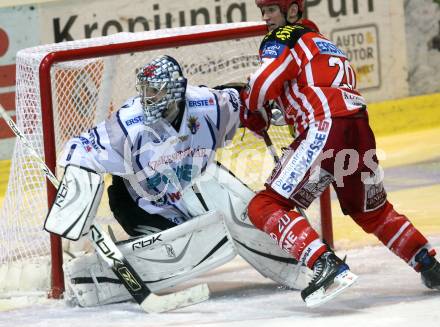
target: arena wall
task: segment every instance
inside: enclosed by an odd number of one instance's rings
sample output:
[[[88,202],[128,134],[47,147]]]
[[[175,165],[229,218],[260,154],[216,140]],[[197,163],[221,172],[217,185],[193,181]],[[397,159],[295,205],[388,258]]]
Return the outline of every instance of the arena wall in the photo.
[[[331,39],[348,54],[357,72],[359,88],[370,103],[403,98],[408,96],[440,92],[440,0],[420,0],[416,1],[402,0],[385,1],[381,0],[307,0],[306,15],[317,23],[322,33]],[[190,25],[261,20],[261,15],[253,0],[196,0],[174,1],[142,0],[52,0],[22,1],[3,1],[0,7],[0,102],[13,116],[15,105],[15,54],[20,49],[37,45],[107,35],[120,32],[132,32]],[[0,160],[10,157],[13,144],[12,136],[2,119],[0,125]]]

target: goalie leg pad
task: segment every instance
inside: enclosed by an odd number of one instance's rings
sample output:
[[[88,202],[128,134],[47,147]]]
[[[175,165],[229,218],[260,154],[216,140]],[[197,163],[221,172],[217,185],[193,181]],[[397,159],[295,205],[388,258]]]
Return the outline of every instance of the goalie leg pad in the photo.
[[[232,236],[239,255],[264,276],[280,284],[293,289],[302,289],[307,286],[313,274],[311,270],[300,264],[292,256],[281,250],[273,239],[267,234],[256,228],[251,222],[247,214],[247,206],[250,201],[256,194],[236,178],[221,165],[210,165],[203,176],[196,181],[195,183],[208,208],[214,210],[222,211],[226,219],[227,226]]]
[[[200,274],[213,269],[231,260],[236,254],[236,250],[221,213],[211,211],[204,215],[162,232],[130,240],[117,244],[121,251],[149,288],[154,292],[168,288],[193,278]],[[94,254],[88,254],[67,262],[64,267],[68,292],[67,297],[71,302],[75,302],[82,306],[91,306],[119,302],[128,300],[132,298],[110,269]]]
[[[82,236],[87,235],[94,219],[103,193],[104,185],[102,175],[88,169],[71,165],[67,165],[66,169],[57,192],[55,200],[45,220],[44,229],[49,232],[53,233],[70,240],[77,240]]]
[[[302,289],[307,286],[312,277],[313,272],[305,266],[300,263],[289,254],[282,250],[270,236],[256,228],[251,222],[245,210],[240,216],[233,210],[238,206],[233,204],[237,202],[233,195],[231,197],[230,214],[226,215],[227,219],[227,223],[237,248],[238,254],[242,257],[258,271],[264,276],[271,279],[279,284],[286,286],[292,289]]]

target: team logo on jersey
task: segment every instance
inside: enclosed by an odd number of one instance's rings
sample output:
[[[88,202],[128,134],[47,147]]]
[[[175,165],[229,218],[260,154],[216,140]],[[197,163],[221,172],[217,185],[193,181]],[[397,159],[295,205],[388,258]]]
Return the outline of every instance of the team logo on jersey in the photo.
[[[320,38],[313,38],[314,44],[318,47],[321,54],[325,54],[333,56],[337,56],[345,58],[347,58],[347,56],[344,51],[338,48],[338,47],[328,40]]]
[[[200,123],[198,122],[198,118],[195,116],[191,116],[188,118],[188,122],[187,125],[189,128],[191,133],[194,135],[196,134],[200,127]]]
[[[264,58],[275,58],[279,57],[286,47],[286,46],[277,42],[273,41],[268,41],[264,46],[261,53],[261,57]]]

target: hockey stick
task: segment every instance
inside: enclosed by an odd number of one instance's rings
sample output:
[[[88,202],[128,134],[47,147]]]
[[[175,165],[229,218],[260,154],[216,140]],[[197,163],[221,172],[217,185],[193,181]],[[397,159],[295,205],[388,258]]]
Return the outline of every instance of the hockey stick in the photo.
[[[149,289],[112,240],[102,229],[96,222],[91,228],[89,233],[89,237],[95,249],[99,255],[109,266],[139,305],[148,313],[163,312],[202,302],[209,298],[209,289],[207,284],[202,284],[177,292],[165,295],[156,295]],[[0,114],[23,144],[29,151],[31,155],[38,163],[46,176],[57,189],[60,183],[20,130],[6,112],[0,103]]]
[[[275,164],[278,163],[279,159],[279,158],[274,147],[269,135],[267,131],[264,131],[263,134],[263,138],[266,145],[268,149],[274,160]]]

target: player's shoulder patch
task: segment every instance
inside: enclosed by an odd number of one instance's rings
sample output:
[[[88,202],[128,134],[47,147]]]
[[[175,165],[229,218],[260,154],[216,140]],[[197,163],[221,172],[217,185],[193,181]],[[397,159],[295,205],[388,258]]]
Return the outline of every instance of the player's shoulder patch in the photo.
[[[263,58],[276,58],[283,52],[286,47],[291,48],[297,43],[298,39],[302,37],[306,33],[310,32],[310,29],[301,25],[295,25],[288,25],[280,27],[268,33],[264,38],[261,44],[260,49],[260,56]]]
[[[296,25],[286,25],[278,28],[274,30],[267,34],[263,41],[268,40],[272,40],[289,45],[293,46],[297,41],[300,37],[306,33],[311,31],[310,29],[304,26],[294,24]]]
[[[273,40],[265,40],[267,41],[263,42],[260,48],[260,54],[261,58],[278,58],[287,46],[286,44],[278,42],[279,41]]]
[[[344,57],[342,58],[347,58],[347,56],[344,51],[343,51],[330,41],[326,39],[318,37],[315,37],[312,39],[321,54],[325,54],[333,56]]]

